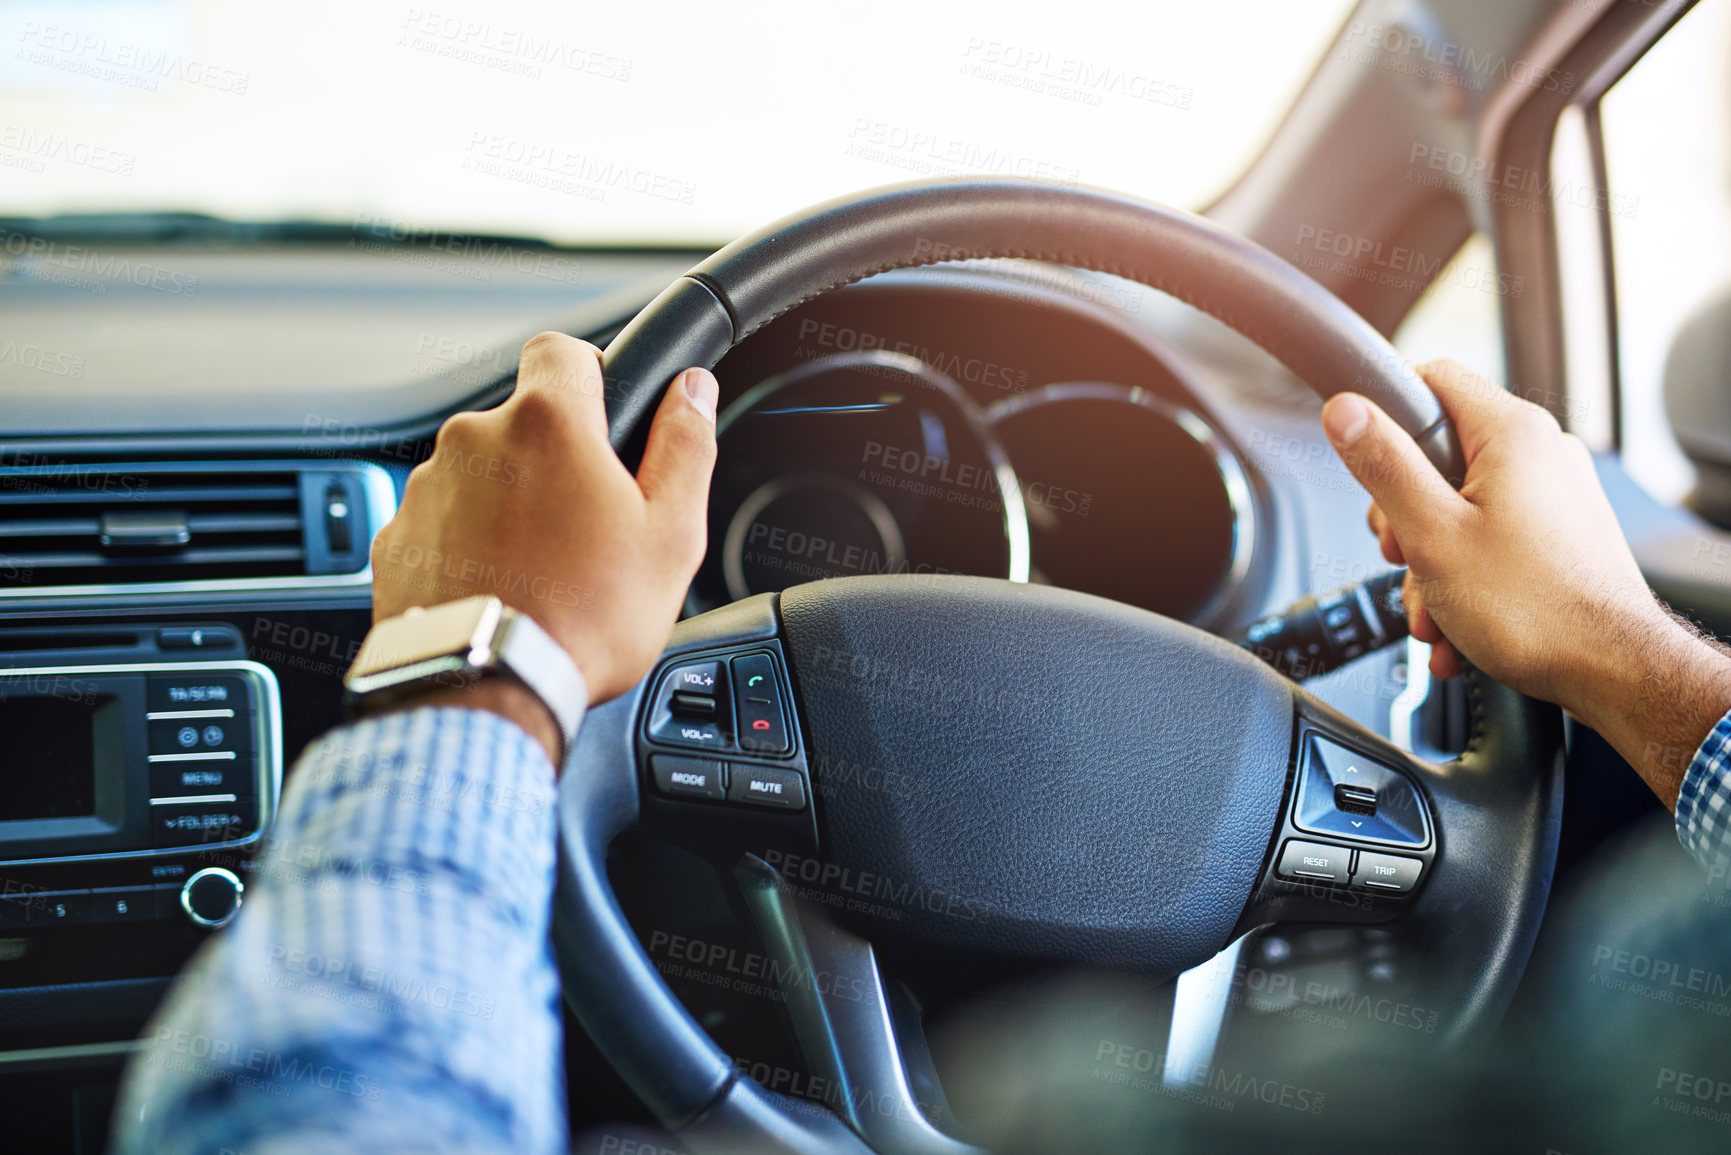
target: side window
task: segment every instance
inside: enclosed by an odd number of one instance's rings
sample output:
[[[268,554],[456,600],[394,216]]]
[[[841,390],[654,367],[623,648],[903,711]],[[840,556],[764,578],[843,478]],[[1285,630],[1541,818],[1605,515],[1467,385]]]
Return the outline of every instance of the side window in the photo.
[[[1600,110],[1608,190],[1621,391],[1620,418],[1624,464],[1631,476],[1657,498],[1669,502],[1685,501],[1710,520],[1731,527],[1731,0],[1701,0],[1603,98]]]
[[[1484,234],[1474,234],[1442,269],[1394,333],[1393,343],[1405,358],[1415,363],[1448,357],[1491,379],[1505,384],[1500,299],[1503,294],[1520,295],[1526,287],[1519,279],[1498,272],[1493,248]]]

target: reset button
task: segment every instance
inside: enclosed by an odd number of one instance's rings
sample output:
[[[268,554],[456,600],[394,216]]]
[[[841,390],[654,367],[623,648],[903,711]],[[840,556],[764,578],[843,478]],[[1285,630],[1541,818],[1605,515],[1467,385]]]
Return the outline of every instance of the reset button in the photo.
[[[1286,843],[1277,868],[1279,876],[1343,884],[1349,881],[1351,851],[1347,848],[1312,842],[1294,840]]]

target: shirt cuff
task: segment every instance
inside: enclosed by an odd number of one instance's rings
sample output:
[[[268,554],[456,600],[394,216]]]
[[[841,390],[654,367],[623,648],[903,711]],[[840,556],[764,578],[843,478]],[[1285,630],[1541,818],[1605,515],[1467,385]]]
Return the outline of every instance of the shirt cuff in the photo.
[[[1710,881],[1723,885],[1731,878],[1731,710],[1712,729],[1697,751],[1684,777],[1675,811],[1675,818],[1679,841],[1708,872]]]

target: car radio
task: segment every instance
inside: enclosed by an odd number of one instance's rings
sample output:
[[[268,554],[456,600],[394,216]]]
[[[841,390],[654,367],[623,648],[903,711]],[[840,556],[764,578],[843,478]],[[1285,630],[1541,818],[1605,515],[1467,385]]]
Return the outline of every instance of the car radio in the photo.
[[[37,666],[0,671],[0,867],[119,860],[245,846],[255,841],[272,817],[280,793],[281,755],[280,699],[275,675],[266,667],[248,660]]]

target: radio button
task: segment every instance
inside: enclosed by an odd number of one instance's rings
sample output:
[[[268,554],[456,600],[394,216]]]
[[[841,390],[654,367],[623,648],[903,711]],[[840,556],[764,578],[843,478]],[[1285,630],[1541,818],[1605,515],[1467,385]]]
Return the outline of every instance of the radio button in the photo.
[[[220,758],[202,758],[198,756],[235,752],[248,753],[254,748],[251,714],[241,716],[228,718],[197,718],[173,720],[153,720],[149,722],[149,754],[153,756],[170,756],[163,762],[225,761]]]
[[[240,675],[205,671],[187,671],[179,673],[154,673],[148,677],[147,710],[152,713],[166,711],[199,711],[224,708],[238,711],[250,711],[252,707],[251,697],[246,680]]]
[[[187,846],[236,840],[250,835],[257,828],[257,801],[251,798],[242,798],[232,802],[220,802],[151,804],[152,846],[156,848]]]
[[[155,892],[153,887],[138,887],[134,888],[113,888],[93,890],[91,894],[91,920],[96,922],[149,921],[156,917]]]
[[[257,795],[258,778],[256,761],[250,754],[231,760],[170,761],[150,763],[150,792],[152,797],[160,798],[220,794],[232,794],[239,798],[251,798]]]
[[[0,930],[4,930],[23,927],[27,924],[29,906],[34,897],[32,893],[20,891],[0,894]]]
[[[226,869],[213,867],[200,870],[188,879],[179,895],[179,903],[188,918],[197,925],[210,928],[223,926],[234,918],[241,904],[245,886],[237,876]]]
[[[184,885],[183,881],[172,883],[158,883],[151,888],[154,899],[153,917],[160,920],[184,917],[180,901],[180,894]]]
[[[32,927],[47,925],[65,925],[87,922],[91,916],[91,893],[88,889],[79,891],[46,892],[35,894],[29,906],[29,922]]]

